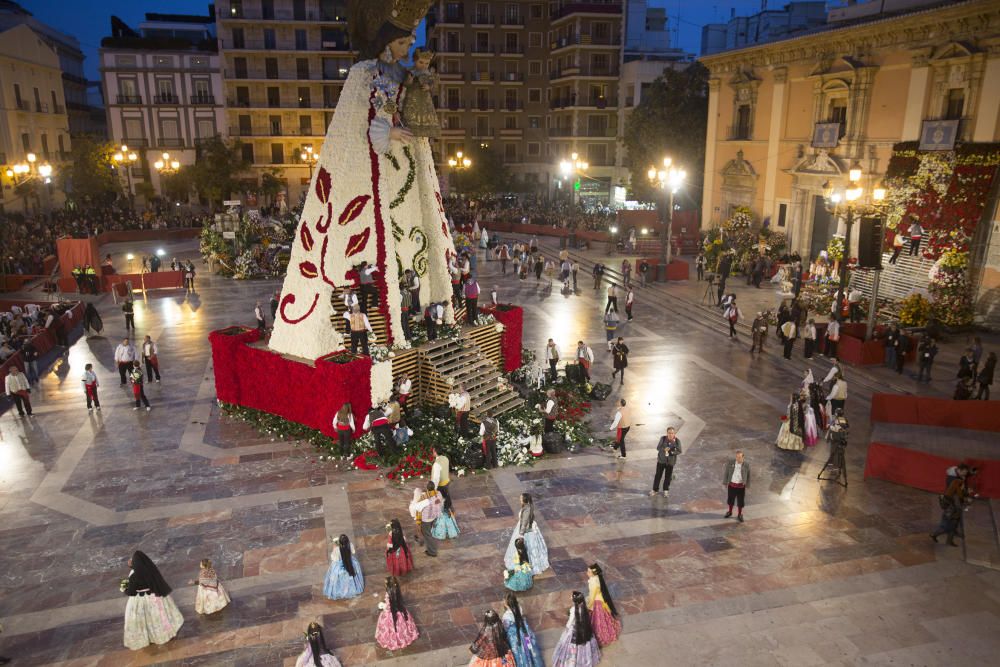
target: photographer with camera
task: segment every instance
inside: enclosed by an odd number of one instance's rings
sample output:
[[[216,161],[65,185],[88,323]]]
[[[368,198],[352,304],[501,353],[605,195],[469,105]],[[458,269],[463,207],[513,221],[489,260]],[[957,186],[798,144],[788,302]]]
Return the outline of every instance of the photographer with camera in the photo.
[[[657,446],[657,462],[652,491],[648,492],[650,496],[655,496],[661,486],[661,479],[663,479],[662,492],[664,497],[668,496],[674,467],[677,461],[677,456],[683,452],[680,441],[676,436],[676,430],[673,426],[666,429],[666,435],[661,437]]]
[[[830,446],[830,455],[823,468],[817,476],[817,479],[827,481],[837,481],[847,487],[847,475],[845,451],[848,443],[849,433],[849,423],[842,409],[836,409],[833,413],[826,436]],[[832,469],[831,476],[825,477],[823,476],[827,469]]]

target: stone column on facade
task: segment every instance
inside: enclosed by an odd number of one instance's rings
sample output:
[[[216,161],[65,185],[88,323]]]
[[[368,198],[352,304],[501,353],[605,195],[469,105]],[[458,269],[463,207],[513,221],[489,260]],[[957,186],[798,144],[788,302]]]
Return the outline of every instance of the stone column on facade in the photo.
[[[982,85],[980,89],[978,109],[975,114],[976,120],[973,135],[973,142],[993,142],[997,124],[997,118],[1000,111],[1000,45],[993,47],[989,50],[982,77]]]
[[[784,66],[772,70],[773,85],[771,105],[771,114],[768,131],[767,157],[764,178],[764,189],[762,213],[763,217],[773,217],[776,209],[775,199],[776,183],[778,176],[778,159],[780,147],[781,132],[785,111],[786,92],[788,71]]]
[[[713,225],[712,214],[715,191],[714,183],[716,174],[716,153],[719,147],[718,140],[718,119],[719,97],[721,82],[719,78],[715,77],[709,80],[709,93],[707,119],[706,142],[703,194],[702,216],[701,225],[702,229],[710,229]]]
[[[926,51],[922,51],[914,56],[911,69],[906,101],[904,107],[904,116],[901,137],[901,141],[915,141],[919,139],[928,87],[930,71]]]

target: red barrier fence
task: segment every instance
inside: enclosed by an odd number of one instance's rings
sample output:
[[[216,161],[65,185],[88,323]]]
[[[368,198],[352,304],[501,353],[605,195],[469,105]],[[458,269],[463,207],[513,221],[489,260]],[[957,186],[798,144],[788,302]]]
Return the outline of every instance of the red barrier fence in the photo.
[[[148,272],[144,274],[110,274],[103,276],[104,288],[108,290],[116,289],[117,285],[122,285],[118,293],[124,295],[124,285],[127,281],[131,281],[133,290],[140,290],[143,286],[147,289],[183,288],[184,271],[160,271],[158,272]]]
[[[988,498],[1000,498],[1000,468],[995,461],[990,461],[937,456],[937,455],[873,441],[869,446],[864,475],[865,479],[872,477],[917,488],[934,493],[944,493],[945,471],[948,467],[964,462],[980,469],[972,483],[979,494]]]
[[[957,401],[949,399],[890,394],[873,394],[871,405],[871,421],[905,424],[912,424],[941,427],[1000,432],[1000,401]],[[998,458],[1000,458],[1000,446],[998,446]]]

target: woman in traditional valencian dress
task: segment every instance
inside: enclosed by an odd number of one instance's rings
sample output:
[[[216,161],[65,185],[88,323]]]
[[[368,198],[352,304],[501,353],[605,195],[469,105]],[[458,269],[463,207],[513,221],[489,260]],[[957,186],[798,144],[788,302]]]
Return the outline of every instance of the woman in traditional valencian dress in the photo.
[[[309,624],[306,631],[306,645],[296,662],[294,667],[341,667],[341,663],[327,647],[321,626],[314,622]]]
[[[412,570],[414,566],[412,556],[398,519],[393,519],[386,527],[389,535],[386,550],[386,562],[389,573],[394,576],[403,576]]]
[[[513,592],[507,592],[505,599],[506,610],[503,615],[502,620],[508,636],[516,667],[545,667],[537,640],[524,618],[519,601]]]
[[[500,618],[491,608],[485,612],[483,623],[479,633],[469,649],[473,656],[470,660],[469,667],[514,667],[514,659],[508,640],[507,635]]]
[[[217,574],[210,559],[203,559],[200,563],[199,579],[195,582],[198,587],[195,603],[195,611],[200,614],[212,614],[228,606],[230,599]]]
[[[388,650],[399,650],[409,645],[419,637],[419,633],[416,627],[414,619],[407,609],[403,600],[398,580],[391,576],[386,578],[386,594],[383,602],[379,603],[380,614],[378,618],[375,638],[378,644]]]
[[[364,590],[364,579],[360,564],[356,557],[354,548],[346,534],[341,534],[335,543],[335,547],[331,554],[331,562],[324,580],[324,594],[331,600],[352,598],[361,594]]]
[[[515,565],[513,569],[504,571],[505,580],[504,584],[509,590],[521,592],[528,590],[533,586],[533,578],[532,567],[523,537],[515,539]]]
[[[135,551],[129,562],[130,570],[127,580],[123,581],[123,593],[128,596],[125,615],[124,644],[127,648],[134,650],[142,649],[151,644],[164,644],[176,636],[184,621],[183,617],[170,596],[171,588],[164,579],[156,566],[146,554],[141,551]]]
[[[512,571],[517,563],[515,557],[517,552],[515,543],[518,538],[523,538],[532,566],[533,575],[537,576],[549,568],[547,546],[534,517],[533,499],[529,493],[523,493],[521,497],[521,508],[519,513],[518,522],[513,532],[504,558],[505,566]]]
[[[782,422],[776,443],[778,448],[793,451],[800,451],[804,449],[803,437],[805,424],[800,395],[792,392],[787,409],[787,418]]]
[[[601,654],[597,639],[592,629],[585,596],[580,591],[572,591],[572,605],[567,623],[553,654],[552,663],[553,667],[593,667],[600,662]]]
[[[350,68],[319,155],[319,162],[306,197],[269,345],[273,350],[312,360],[344,347],[342,334],[329,324],[333,309],[331,298],[336,289],[359,284],[357,268],[365,261],[372,269],[369,293],[387,324],[385,346],[404,342],[399,284],[404,269],[413,269],[420,278],[422,295],[428,303],[447,302],[451,294],[448,261],[454,254],[428,137],[415,135],[404,126],[401,113],[407,70],[399,63],[408,56],[416,29],[433,0],[349,0],[348,11],[351,46],[359,51],[359,61]],[[449,306],[443,319],[454,322],[454,312]]]
[[[601,567],[596,563],[589,566],[588,571],[588,604],[590,608],[591,626],[600,646],[604,648],[616,640],[621,633],[622,625],[618,613],[605,582]]]

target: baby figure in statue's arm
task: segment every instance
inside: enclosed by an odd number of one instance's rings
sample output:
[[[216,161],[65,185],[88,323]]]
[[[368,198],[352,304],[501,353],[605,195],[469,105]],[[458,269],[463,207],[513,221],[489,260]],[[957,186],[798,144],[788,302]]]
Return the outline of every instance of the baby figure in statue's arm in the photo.
[[[438,138],[440,134],[440,126],[433,100],[433,95],[437,85],[437,74],[432,65],[434,53],[425,47],[417,47],[413,53],[413,66],[407,75],[404,84],[404,95],[402,101],[402,123],[416,137]]]

